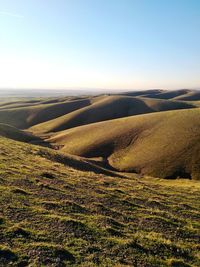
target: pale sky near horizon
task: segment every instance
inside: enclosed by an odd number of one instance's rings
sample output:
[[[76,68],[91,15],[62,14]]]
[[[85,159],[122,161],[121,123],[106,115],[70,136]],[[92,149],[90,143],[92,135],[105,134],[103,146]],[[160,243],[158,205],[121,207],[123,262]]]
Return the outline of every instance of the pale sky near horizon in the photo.
[[[171,89],[180,88],[200,88],[200,0],[194,0],[73,0],[0,0],[0,88],[53,88],[57,89],[68,88],[132,89],[167,88]]]

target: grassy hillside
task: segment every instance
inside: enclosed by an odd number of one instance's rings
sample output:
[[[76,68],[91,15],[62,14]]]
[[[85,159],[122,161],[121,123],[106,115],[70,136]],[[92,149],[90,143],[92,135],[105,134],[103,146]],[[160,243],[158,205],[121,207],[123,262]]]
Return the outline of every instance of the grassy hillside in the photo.
[[[137,98],[126,96],[105,96],[101,97],[97,97],[97,100],[93,99],[93,104],[89,106],[81,108],[75,111],[54,119],[34,126],[30,130],[34,132],[41,133],[55,132],[71,128],[96,122],[104,121],[124,117],[140,114],[162,111],[168,110],[183,109],[194,108],[195,105],[184,103],[186,102],[176,101],[162,100],[143,98]]]
[[[81,97],[73,96],[62,96],[58,97],[30,97],[24,98],[26,97],[14,98],[14,99],[7,97],[9,98],[0,98],[0,108],[1,110],[6,109],[18,108],[20,107],[33,106],[45,104],[56,104],[65,102],[70,101],[83,100],[87,98],[88,97],[84,97],[80,96]]]
[[[41,103],[41,100],[37,99],[36,101],[36,99],[32,99],[31,101],[31,99],[27,100],[25,99],[9,101],[3,101],[3,103],[1,98],[0,103],[0,110],[14,108],[21,107],[32,106],[37,105]]]
[[[121,92],[121,95],[132,96],[144,96],[148,97],[149,96],[153,96],[166,91],[167,90],[157,89],[152,89],[150,90],[143,90],[133,91]]]
[[[12,139],[23,142],[39,142],[40,140],[40,138],[32,135],[32,134],[27,133],[16,128],[12,126],[5,124],[0,123],[0,136],[6,137]]]
[[[179,96],[183,96],[188,93],[191,92],[192,92],[192,90],[186,89],[181,89],[179,90],[166,90],[159,92],[155,94],[151,94],[151,93],[147,96],[150,97],[160,99],[172,99]]]
[[[58,133],[51,137],[48,141],[63,145],[62,150],[72,154],[88,157],[96,157],[100,156],[106,158],[110,166],[121,171],[131,171],[139,173],[151,175],[157,177],[171,178],[182,177],[196,179],[200,179],[200,138],[199,134],[200,130],[200,108],[187,110],[171,111],[136,116],[97,123],[85,126],[78,127]]]
[[[90,100],[88,99],[82,99],[78,100],[66,101],[59,103],[49,103],[49,101],[46,103],[41,103],[37,105],[31,105],[23,107],[16,107],[11,105],[9,108],[3,109],[0,110],[0,123],[4,123],[9,124],[18,128],[25,129],[33,125],[46,121],[56,118],[70,112],[88,105],[90,105]]]
[[[152,90],[150,91],[139,92],[145,96],[150,97],[148,98],[142,98],[140,94],[138,97],[129,96],[105,95],[82,97],[69,97],[45,98],[29,98],[31,99],[22,98],[17,100],[0,102],[0,123],[8,124],[21,129],[26,129],[35,126],[32,131],[41,132],[45,132],[58,131],[78,126],[96,122],[140,114],[168,110],[192,108],[196,106],[196,103],[188,103],[174,100],[174,101],[150,98],[161,90]],[[137,95],[137,92],[131,92],[130,94]]]
[[[186,94],[182,95],[175,98],[175,100],[190,101],[199,101],[200,99],[200,91],[194,91],[190,92],[190,91]]]
[[[163,99],[172,99],[176,98],[182,100],[182,97],[186,96],[188,94],[192,94],[196,92],[196,91],[188,89],[170,90],[155,89],[153,90],[144,90],[129,92],[122,93],[123,95],[136,96],[141,96],[150,98]]]
[[[74,159],[55,151],[30,145],[0,137],[0,266],[49,266],[53,267],[68,266],[104,266],[171,267],[199,267],[199,239],[200,235],[199,214],[200,193],[199,195],[199,182],[182,180],[172,181],[146,178],[140,179],[134,174],[122,178],[109,176],[104,174],[98,174],[91,171],[84,172],[72,167]]]

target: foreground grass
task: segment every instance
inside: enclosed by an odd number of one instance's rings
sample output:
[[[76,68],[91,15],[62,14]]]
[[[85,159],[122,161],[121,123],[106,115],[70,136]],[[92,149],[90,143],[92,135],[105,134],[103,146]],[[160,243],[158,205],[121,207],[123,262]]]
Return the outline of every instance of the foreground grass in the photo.
[[[200,182],[184,180],[170,181],[148,178],[140,178],[129,174],[124,178],[110,177],[105,175],[79,171],[54,161],[54,157],[49,157],[50,150],[13,141],[0,137],[0,266],[135,266],[200,266],[199,258],[200,216],[199,208],[200,204]],[[48,150],[48,159],[45,157]]]

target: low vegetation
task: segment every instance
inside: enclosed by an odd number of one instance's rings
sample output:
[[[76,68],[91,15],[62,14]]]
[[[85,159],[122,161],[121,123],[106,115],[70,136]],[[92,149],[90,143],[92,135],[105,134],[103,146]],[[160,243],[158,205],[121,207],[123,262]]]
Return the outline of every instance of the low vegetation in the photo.
[[[44,102],[44,99],[36,102],[37,103],[33,102],[27,103],[25,100],[24,104],[20,102],[14,104],[10,103],[0,103],[0,123],[9,124],[15,127],[22,129],[26,129],[34,125],[50,120],[68,113],[85,106],[90,105],[90,99],[77,99],[79,100],[74,99],[70,100],[71,99],[64,99],[60,98],[60,103],[58,99],[46,100]]]
[[[156,99],[141,98],[137,98],[128,96],[114,96],[105,96],[101,98],[98,97],[93,99],[94,102],[90,105],[76,110],[56,118],[34,126],[29,129],[35,133],[43,133],[56,132],[87,124],[120,118],[141,114],[170,110],[195,108],[197,106],[194,104],[190,104],[185,102]]]
[[[93,170],[84,169],[84,165],[81,170],[75,165],[70,164],[74,159],[52,150],[0,137],[0,266],[104,266],[160,266],[191,266],[196,267],[200,265],[199,257],[200,217],[199,207],[200,203],[199,182],[186,180],[166,180],[147,177],[141,178],[134,174],[123,174],[123,177],[94,172]]]
[[[152,176],[174,179],[178,177],[192,179],[200,179],[200,141],[199,137],[200,127],[200,108],[162,112],[128,117],[128,118],[117,119],[74,128],[54,134],[48,141],[56,144],[63,145],[62,150],[72,154],[87,157],[103,157],[112,168],[122,171],[129,171]]]
[[[10,125],[6,124],[4,124],[0,123],[0,136],[3,136],[8,138],[13,139],[17,141],[28,142],[39,142],[40,140],[40,138],[35,136],[31,134],[18,129]]]
[[[133,92],[125,92],[117,95],[109,94],[94,96],[68,96],[47,98],[0,98],[0,266],[26,267],[62,267],[67,266],[96,267],[122,266],[147,267],[200,267],[200,136],[200,110],[199,91],[185,90],[168,91],[155,89]]]

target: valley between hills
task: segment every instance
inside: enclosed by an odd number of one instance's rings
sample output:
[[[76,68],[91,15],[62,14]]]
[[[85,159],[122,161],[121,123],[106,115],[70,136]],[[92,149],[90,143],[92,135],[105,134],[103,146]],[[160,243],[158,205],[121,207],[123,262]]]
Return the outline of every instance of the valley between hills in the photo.
[[[0,98],[0,201],[1,205],[0,218],[0,266],[86,266],[125,266],[152,267],[156,266],[187,267],[196,267],[200,265],[200,181],[200,90],[152,90],[125,92],[114,94],[44,97],[19,97],[15,99]]]

